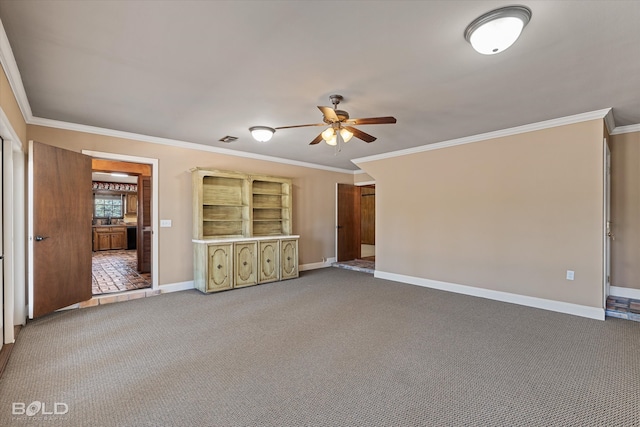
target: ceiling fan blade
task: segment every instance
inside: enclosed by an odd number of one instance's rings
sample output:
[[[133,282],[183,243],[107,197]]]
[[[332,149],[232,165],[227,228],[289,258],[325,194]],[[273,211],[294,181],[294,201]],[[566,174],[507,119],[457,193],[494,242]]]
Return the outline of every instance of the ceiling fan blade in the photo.
[[[325,119],[329,121],[329,123],[339,122],[339,119],[334,110],[330,107],[318,106],[318,107],[322,112],[325,118]]]
[[[377,138],[350,126],[344,126],[342,127],[353,133],[353,136],[364,141],[368,143],[370,143],[376,140]]]
[[[325,126],[328,124],[324,123],[318,123],[316,124],[295,125],[291,126],[275,127],[274,129],[278,130],[279,129],[300,128],[299,127],[319,126]]]
[[[355,119],[351,119],[346,122],[357,125],[374,124],[393,124],[397,122],[396,118],[391,116],[385,116],[387,117],[364,118]]]
[[[317,144],[322,141],[322,133],[318,135],[309,145],[313,145]]]

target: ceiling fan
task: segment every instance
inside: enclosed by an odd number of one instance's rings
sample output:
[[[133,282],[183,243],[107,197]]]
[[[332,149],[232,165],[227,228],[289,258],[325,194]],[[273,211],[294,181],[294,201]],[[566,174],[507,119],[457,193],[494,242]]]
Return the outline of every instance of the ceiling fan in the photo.
[[[377,138],[354,127],[351,125],[388,124],[392,124],[396,123],[396,118],[389,116],[384,117],[366,118],[351,119],[348,112],[337,109],[338,104],[343,100],[343,96],[339,95],[331,95],[330,99],[334,107],[318,106],[323,115],[323,123],[276,127],[275,129],[286,129],[313,126],[329,126],[326,130],[319,134],[309,145],[316,145],[323,140],[329,145],[334,146],[338,144],[338,135],[346,144],[353,136],[368,143],[374,142]]]

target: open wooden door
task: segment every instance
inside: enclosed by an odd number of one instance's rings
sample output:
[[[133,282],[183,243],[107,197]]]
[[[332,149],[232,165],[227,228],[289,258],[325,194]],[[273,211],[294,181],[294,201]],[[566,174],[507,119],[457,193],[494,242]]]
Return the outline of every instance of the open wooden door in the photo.
[[[137,213],[138,217],[137,226],[137,253],[138,271],[141,273],[151,273],[151,261],[152,229],[151,200],[152,193],[151,188],[151,176],[138,176],[138,209]]]
[[[73,304],[90,299],[92,295],[91,223],[92,217],[91,157],[82,154],[35,142],[29,141],[29,190],[30,230],[29,243],[30,247],[29,308],[29,318],[36,318]]]
[[[361,252],[361,235],[360,212],[361,195],[359,187],[347,184],[338,184],[338,198],[337,202],[338,206],[337,231],[337,261],[347,261],[360,258]]]

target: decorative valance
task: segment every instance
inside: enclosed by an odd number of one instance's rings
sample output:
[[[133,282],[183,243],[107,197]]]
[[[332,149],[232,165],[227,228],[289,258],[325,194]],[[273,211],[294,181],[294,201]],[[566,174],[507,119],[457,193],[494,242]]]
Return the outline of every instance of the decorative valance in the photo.
[[[123,183],[107,182],[93,181],[92,186],[93,190],[105,190],[114,191],[133,192],[137,192],[137,184]]]

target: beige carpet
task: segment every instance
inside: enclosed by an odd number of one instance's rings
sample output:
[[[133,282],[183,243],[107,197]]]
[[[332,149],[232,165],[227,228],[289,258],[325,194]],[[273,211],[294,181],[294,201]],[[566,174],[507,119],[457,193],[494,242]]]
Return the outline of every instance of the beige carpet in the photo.
[[[0,425],[93,426],[620,426],[640,426],[640,323],[616,319],[598,321],[380,280],[368,274],[333,268],[304,272],[299,279],[208,295],[187,291],[56,314],[30,323],[22,330],[0,385]]]

